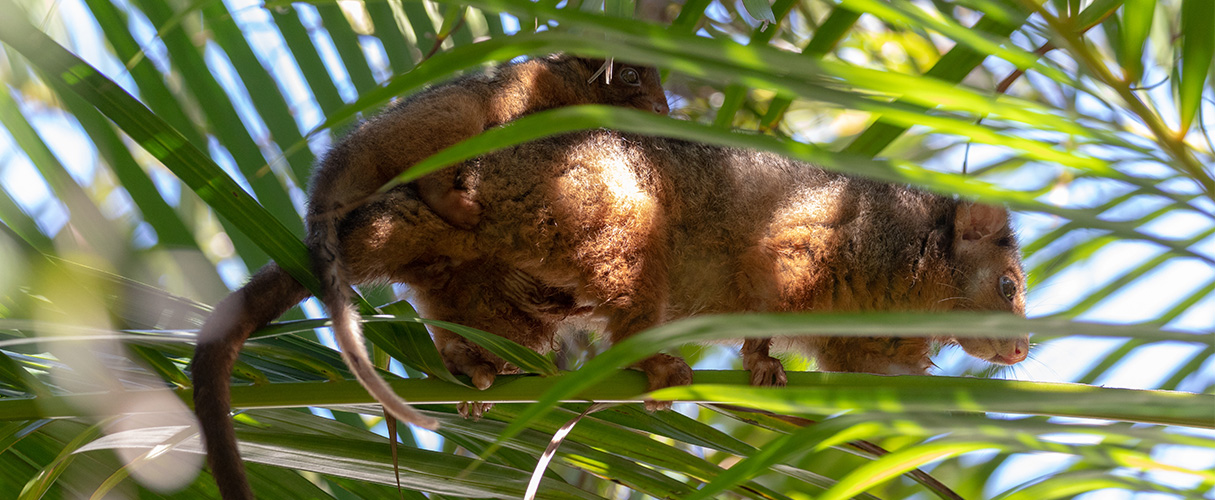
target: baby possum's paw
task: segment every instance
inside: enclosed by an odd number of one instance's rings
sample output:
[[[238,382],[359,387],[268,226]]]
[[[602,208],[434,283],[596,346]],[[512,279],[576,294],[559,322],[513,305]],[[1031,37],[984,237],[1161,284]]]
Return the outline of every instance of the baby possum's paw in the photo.
[[[461,402],[457,404],[457,411],[465,419],[471,418],[475,421],[479,420],[484,414],[486,412],[493,407],[494,403],[476,402]]]
[[[453,373],[466,375],[470,377],[473,386],[480,390],[485,390],[491,386],[500,370],[493,362],[486,360],[478,351],[462,344],[454,343],[446,346],[447,348],[443,350],[445,366]],[[492,408],[493,403],[475,402],[462,402],[457,404],[457,411],[462,417],[479,420],[485,412]]]
[[[634,365],[646,374],[648,380],[647,391],[651,392],[660,389],[675,386],[692,384],[693,373],[689,365],[683,359],[673,356],[659,353],[652,356]],[[646,411],[665,410],[671,407],[672,401],[658,401],[646,399],[645,404]]]
[[[479,224],[483,209],[480,203],[473,199],[467,191],[453,190],[443,198],[444,209],[440,213],[452,225],[462,229],[471,229]]]
[[[484,364],[473,367],[467,374],[471,377],[473,385],[480,390],[488,389],[493,383],[496,377],[497,371],[492,364]]]
[[[485,390],[492,386],[498,374],[507,375],[523,372],[518,367],[485,353],[466,342],[453,342],[444,345],[441,351],[446,366],[452,373],[466,375],[470,377],[473,386],[480,390]],[[493,407],[494,403],[471,401],[457,403],[457,411],[462,417],[478,420]]]
[[[499,368],[493,362],[486,360],[472,349],[450,349],[443,352],[445,365],[453,374],[462,374],[470,376],[473,386],[481,390],[485,390],[491,386],[499,372]]]
[[[744,368],[750,371],[750,382],[752,386],[762,387],[766,386],[783,387],[787,385],[787,376],[780,360],[769,355],[754,352],[744,354]]]

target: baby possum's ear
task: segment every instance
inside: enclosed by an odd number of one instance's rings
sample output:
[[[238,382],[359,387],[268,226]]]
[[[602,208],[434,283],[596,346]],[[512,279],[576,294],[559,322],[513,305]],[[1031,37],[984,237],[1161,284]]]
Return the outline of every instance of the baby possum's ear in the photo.
[[[575,56],[576,61],[581,64],[590,75],[597,75],[596,78],[603,82],[604,75],[601,71],[609,71],[605,68],[606,60],[601,58],[591,58]]]
[[[968,242],[976,242],[1005,233],[1009,225],[1009,213],[1004,207],[964,201],[959,203],[955,218],[955,241],[959,243]]]
[[[606,60],[602,58],[584,57],[568,53],[557,53],[546,56],[545,59],[553,63],[566,64],[586,71],[588,76],[599,72],[605,65]],[[602,72],[599,76],[602,77]]]

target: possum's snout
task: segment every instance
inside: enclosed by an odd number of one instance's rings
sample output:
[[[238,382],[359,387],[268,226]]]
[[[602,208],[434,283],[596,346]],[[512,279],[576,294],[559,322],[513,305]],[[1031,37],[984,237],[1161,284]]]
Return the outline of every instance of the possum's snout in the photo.
[[[1005,349],[998,349],[1000,352],[988,360],[993,363],[1005,365],[1012,365],[1027,359],[1029,347],[1028,338],[1020,338],[1016,339],[1001,339],[1005,341],[1000,345]]]
[[[956,340],[966,353],[974,357],[999,365],[1013,365],[1026,359],[1028,355],[1029,343],[1027,335],[1016,338],[957,338]]]

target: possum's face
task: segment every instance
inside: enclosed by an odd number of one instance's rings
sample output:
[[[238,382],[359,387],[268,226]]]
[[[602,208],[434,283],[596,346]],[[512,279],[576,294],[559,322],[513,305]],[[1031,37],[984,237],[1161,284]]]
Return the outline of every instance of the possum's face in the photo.
[[[955,222],[954,261],[959,296],[955,303],[955,309],[975,311],[1004,311],[1025,317],[1025,292],[1026,282],[1015,237],[1011,229],[1007,210],[995,206],[963,202],[959,204]],[[1026,359],[1028,352],[1028,334],[1016,337],[992,338],[970,337],[956,338],[957,343],[971,356],[1001,365],[1011,365]]]
[[[598,104],[603,104],[634,108],[662,115],[669,114],[669,107],[658,70],[654,67],[629,64],[616,61],[608,68],[603,59],[580,59],[591,76],[586,83],[595,87],[599,100]]]

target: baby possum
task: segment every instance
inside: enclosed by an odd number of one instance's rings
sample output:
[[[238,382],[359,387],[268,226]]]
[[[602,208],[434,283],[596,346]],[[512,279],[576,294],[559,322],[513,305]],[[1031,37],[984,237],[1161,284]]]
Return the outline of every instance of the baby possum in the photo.
[[[307,242],[315,271],[321,282],[323,302],[329,312],[344,361],[368,391],[384,404],[387,411],[404,421],[433,428],[434,421],[415,412],[396,395],[378,375],[363,346],[360,324],[356,321],[338,228],[340,219],[363,202],[389,180],[421,160],[453,144],[524,115],[548,109],[579,104],[604,104],[638,108],[664,115],[669,111],[657,69],[570,56],[555,55],[497,67],[486,73],[463,77],[425,90],[399,102],[359,126],[327,153],[313,176],[307,215],[308,229]],[[252,498],[241,467],[229,415],[229,376],[241,345],[252,331],[309,295],[273,263],[259,271],[248,285],[224,300],[200,332],[194,360],[195,403],[212,467],[225,499]],[[481,207],[455,181],[454,170],[450,169],[423,177],[415,183],[417,193],[446,230],[475,224]]]
[[[316,275],[321,280],[322,300],[330,316],[343,359],[362,384],[394,416],[412,424],[427,421],[413,411],[381,380],[362,345],[361,325],[353,319],[357,313],[350,303],[350,285],[343,268],[337,229],[339,217],[392,178],[423,159],[466,138],[529,113],[565,106],[597,103],[633,107],[665,115],[669,110],[656,68],[615,63],[606,73],[614,76],[612,82],[604,83],[598,75],[605,62],[566,55],[557,55],[494,68],[490,73],[462,78],[411,96],[361,125],[328,152],[314,174],[308,210],[309,232],[306,241]],[[474,224],[481,208],[468,192],[455,184],[454,169],[446,169],[417,180],[419,197],[440,217],[457,228]]]

